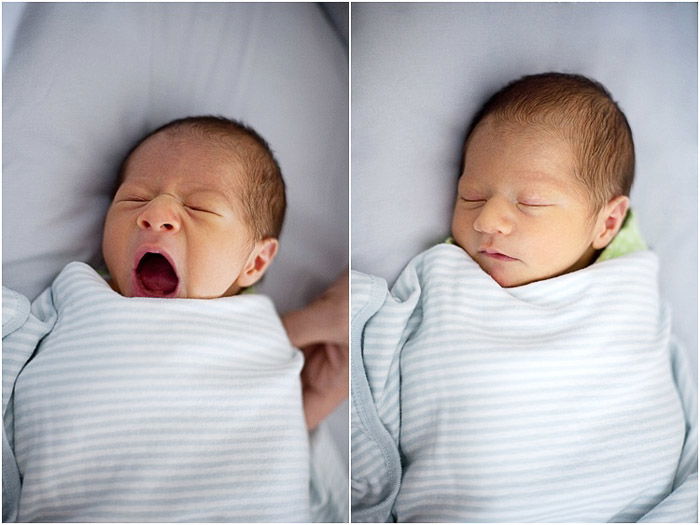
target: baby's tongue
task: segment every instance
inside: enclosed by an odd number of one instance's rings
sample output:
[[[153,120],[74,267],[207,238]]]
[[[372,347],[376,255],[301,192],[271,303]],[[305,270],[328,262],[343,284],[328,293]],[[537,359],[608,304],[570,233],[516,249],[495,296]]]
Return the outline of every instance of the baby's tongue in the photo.
[[[163,295],[167,295],[175,291],[178,283],[178,278],[173,268],[164,256],[154,253],[147,253],[141,260],[136,271],[143,286],[149,291],[155,294]]]

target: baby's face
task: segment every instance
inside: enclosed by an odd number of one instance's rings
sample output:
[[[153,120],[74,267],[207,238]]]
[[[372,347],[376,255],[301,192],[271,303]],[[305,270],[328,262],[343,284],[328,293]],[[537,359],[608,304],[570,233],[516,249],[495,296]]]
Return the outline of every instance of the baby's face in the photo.
[[[127,297],[143,296],[191,298],[212,298],[233,295],[248,283],[242,283],[245,268],[249,265],[254,242],[243,215],[240,200],[241,176],[238,165],[220,146],[212,145],[201,139],[186,137],[173,137],[160,132],[146,141],[132,154],[124,179],[115,196],[107,215],[103,239],[103,254],[112,278],[111,286],[118,292]]]
[[[591,262],[596,250],[593,246],[598,226],[585,187],[573,175],[574,158],[569,146],[564,140],[551,133],[525,126],[502,126],[487,118],[473,133],[466,154],[464,171],[458,183],[458,194],[452,221],[452,234],[457,243],[495,280],[503,287],[513,287],[559,275],[582,268]]]

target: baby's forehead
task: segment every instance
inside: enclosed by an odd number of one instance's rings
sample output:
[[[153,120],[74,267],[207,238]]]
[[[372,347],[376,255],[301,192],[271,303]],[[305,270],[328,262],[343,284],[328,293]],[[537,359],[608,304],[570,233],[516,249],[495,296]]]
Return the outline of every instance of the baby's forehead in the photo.
[[[240,162],[240,160],[253,154],[255,143],[243,134],[228,133],[212,130],[205,130],[185,125],[171,129],[167,128],[146,139],[142,144],[150,140],[156,140],[171,145],[186,146],[189,152],[216,152],[228,157],[231,162]]]
[[[210,140],[206,137],[184,133],[170,133],[166,130],[147,138],[135,149],[124,164],[121,183],[157,183],[172,177],[178,178],[181,185],[226,190],[240,191],[241,187],[249,181],[250,175],[243,160],[234,145],[218,140]]]
[[[563,176],[549,171],[544,171],[524,169],[515,169],[508,171],[501,171],[497,174],[490,172],[477,172],[466,170],[458,182],[459,187],[465,189],[484,189],[492,187],[506,188],[522,190],[549,190],[561,193],[580,193],[576,178],[567,174]]]
[[[151,153],[155,152],[157,156],[163,157],[167,154],[171,157],[177,156],[181,159],[186,160],[192,158],[203,159],[222,164],[228,164],[232,166],[237,166],[250,154],[249,147],[244,140],[238,140],[234,137],[220,134],[205,134],[185,129],[165,129],[143,140],[132,153],[131,157],[137,156],[141,153]]]
[[[564,135],[554,130],[528,124],[506,125],[492,121],[485,123],[475,130],[466,147],[462,177],[460,179],[461,185],[487,184],[492,182],[516,184],[520,186],[533,186],[549,188],[560,191],[581,191],[580,182],[577,176],[577,161],[574,148]]]
[[[465,163],[492,163],[502,165],[511,165],[515,168],[522,166],[535,166],[561,170],[562,168],[573,169],[576,161],[576,146],[565,132],[553,127],[536,124],[512,122],[501,122],[488,118],[475,129],[465,145]]]

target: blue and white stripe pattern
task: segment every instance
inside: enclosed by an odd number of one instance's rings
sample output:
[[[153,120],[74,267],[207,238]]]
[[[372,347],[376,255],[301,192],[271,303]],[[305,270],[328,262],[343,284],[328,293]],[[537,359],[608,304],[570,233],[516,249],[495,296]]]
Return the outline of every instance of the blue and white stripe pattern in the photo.
[[[309,520],[309,464],[308,435],[304,421],[299,374],[304,358],[292,347],[270,300],[262,295],[248,295],[212,300],[125,298],[113,292],[101,277],[84,263],[71,263],[61,272],[50,289],[36,301],[55,310],[58,319],[14,384],[14,451],[23,480],[18,521],[88,521],[303,522]],[[21,344],[4,343],[4,360],[24,351]],[[4,403],[10,387],[3,384]]]
[[[46,293],[30,307],[29,301],[22,295],[3,287],[3,309],[2,332],[3,339],[2,366],[3,377],[2,408],[3,421],[2,444],[3,522],[16,521],[21,488],[21,476],[17,466],[13,450],[14,442],[14,435],[12,431],[14,427],[14,388],[17,377],[34,352],[39,342],[53,327],[57,318],[55,310],[43,308],[47,301]],[[50,294],[47,300],[50,304]]]
[[[681,350],[671,340],[669,315],[658,297],[656,257],[648,250],[594,264],[581,271],[511,289],[500,288],[460,247],[443,244],[424,252],[408,264],[389,294],[384,281],[355,272],[352,276],[352,521],[461,522],[520,522],[697,521],[697,455],[696,392]]]

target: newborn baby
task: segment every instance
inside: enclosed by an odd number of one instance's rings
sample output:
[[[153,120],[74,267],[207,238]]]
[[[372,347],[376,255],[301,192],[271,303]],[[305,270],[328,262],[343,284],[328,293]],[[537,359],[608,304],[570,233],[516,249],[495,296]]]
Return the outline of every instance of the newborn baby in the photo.
[[[235,121],[209,116],[176,120],[150,134],[131,151],[121,169],[119,185],[104,223],[103,254],[109,273],[108,283],[84,263],[70,263],[29,309],[25,298],[4,289],[3,312],[4,365],[3,410],[7,439],[3,448],[4,519],[23,521],[244,521],[309,521],[309,457],[299,375],[304,358],[292,347],[271,301],[263,295],[240,293],[262,277],[276,255],[285,209],[285,189],[279,168],[266,142],[253,130]]]
[[[264,141],[253,130],[212,119],[199,119],[172,123],[148,136],[128,157],[122,168],[120,184],[106,218],[103,245],[103,252],[114,290],[128,297],[214,298],[234,295],[260,279],[275,256],[285,211],[285,190],[279,167]]]
[[[670,315],[658,297],[656,257],[646,249],[628,209],[634,170],[634,147],[626,117],[601,85],[582,76],[551,73],[526,77],[512,83],[491,97],[475,117],[467,135],[452,222],[452,239],[415,257],[389,291],[382,279],[354,272],[352,304],[353,521],[551,522],[692,521],[697,517],[697,439],[694,386],[682,351],[670,335]]]

